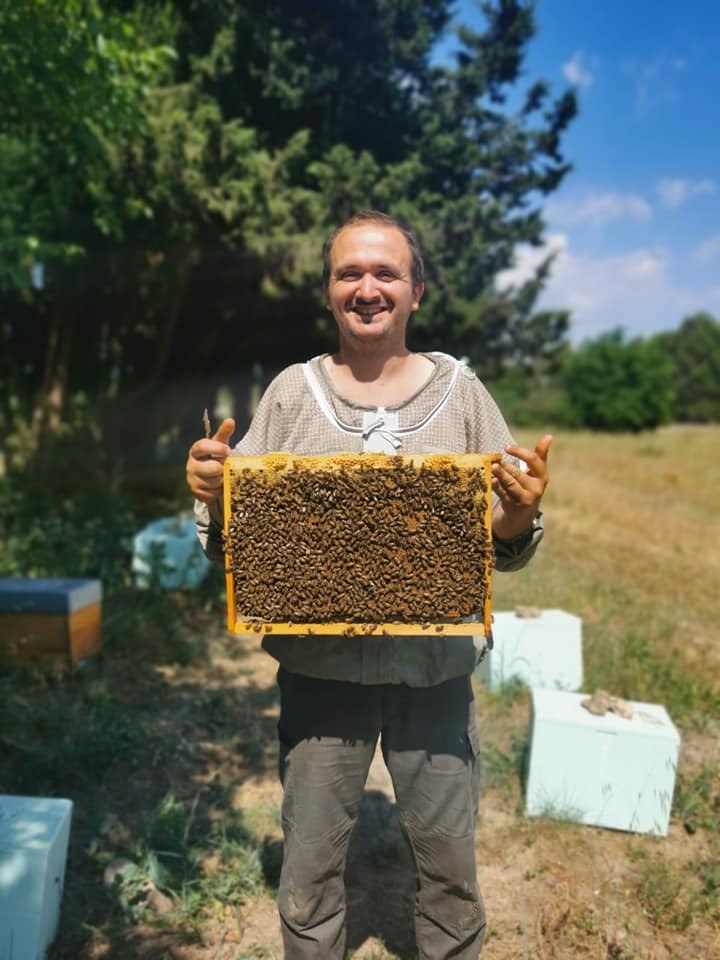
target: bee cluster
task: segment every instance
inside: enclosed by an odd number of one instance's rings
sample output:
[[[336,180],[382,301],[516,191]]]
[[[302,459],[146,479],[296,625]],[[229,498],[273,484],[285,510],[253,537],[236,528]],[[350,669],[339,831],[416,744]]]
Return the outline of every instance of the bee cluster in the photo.
[[[342,469],[303,469],[294,464],[290,469],[279,471],[246,468],[230,473],[229,513],[225,534],[226,563],[232,579],[235,608],[240,619],[292,623],[323,623],[434,622],[467,618],[482,610],[489,587],[492,539],[487,527],[488,485],[483,467],[459,469],[450,462],[441,467],[418,466],[390,456],[388,466],[363,466],[362,460]]]

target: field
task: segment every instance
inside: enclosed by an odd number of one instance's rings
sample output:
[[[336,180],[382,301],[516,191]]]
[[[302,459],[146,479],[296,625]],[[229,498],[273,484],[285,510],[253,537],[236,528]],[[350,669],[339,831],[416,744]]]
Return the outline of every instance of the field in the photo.
[[[720,957],[720,548],[720,427],[674,427],[641,436],[557,433],[551,452],[552,481],[546,497],[547,533],[537,557],[524,571],[494,578],[494,609],[507,611],[521,605],[564,609],[583,618],[585,688],[665,705],[683,738],[670,828],[664,839],[601,829],[523,813],[523,774],[528,742],[529,693],[516,685],[493,694],[476,682],[476,703],[483,746],[484,785],[477,834],[479,874],[490,923],[483,957],[496,960],[713,960]],[[61,928],[49,960],[240,960],[282,957],[274,899],[282,853],[276,764],[274,663],[258,649],[258,638],[226,635],[220,572],[198,594],[180,597],[153,591],[114,596],[106,611],[103,661],[69,678],[26,671],[0,676],[0,792],[66,795],[76,802]],[[381,764],[373,764],[347,867],[349,956],[369,960],[411,960],[414,875],[408,851],[398,828],[390,785]]]

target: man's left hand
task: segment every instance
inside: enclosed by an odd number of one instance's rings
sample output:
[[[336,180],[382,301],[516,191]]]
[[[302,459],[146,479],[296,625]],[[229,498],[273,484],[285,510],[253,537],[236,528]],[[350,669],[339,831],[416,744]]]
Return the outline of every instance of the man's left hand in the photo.
[[[502,539],[511,539],[519,535],[529,528],[538,511],[542,497],[549,481],[548,460],[549,449],[553,438],[548,434],[540,439],[533,450],[516,445],[507,446],[506,451],[508,455],[524,462],[527,467],[526,472],[508,460],[501,460],[492,466],[492,489],[500,497],[493,514],[493,533]]]

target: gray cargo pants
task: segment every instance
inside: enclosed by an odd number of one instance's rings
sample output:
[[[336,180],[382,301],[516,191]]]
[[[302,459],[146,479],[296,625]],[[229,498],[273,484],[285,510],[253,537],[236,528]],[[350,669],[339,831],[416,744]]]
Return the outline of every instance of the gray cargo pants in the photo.
[[[345,895],[343,875],[347,850],[378,736],[394,787],[401,824],[412,848],[419,881],[414,914],[418,960],[475,960],[479,955],[485,931],[485,913],[476,878],[474,831],[479,792],[479,746],[469,676],[460,677],[432,687],[414,688],[403,685],[367,685],[309,678],[280,669],[281,711],[279,723],[280,775],[284,788],[282,815],[285,844],[278,899],[286,960],[342,960],[345,944]]]

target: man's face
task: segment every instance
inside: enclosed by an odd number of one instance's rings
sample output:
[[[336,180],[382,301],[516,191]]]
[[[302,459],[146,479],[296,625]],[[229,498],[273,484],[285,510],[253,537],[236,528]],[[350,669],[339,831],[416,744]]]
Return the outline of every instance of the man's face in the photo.
[[[412,286],[410,249],[403,234],[396,228],[370,222],[345,228],[337,236],[331,249],[327,302],[337,322],[341,340],[357,349],[366,346],[405,347],[405,333],[410,313],[418,309],[424,285]]]

